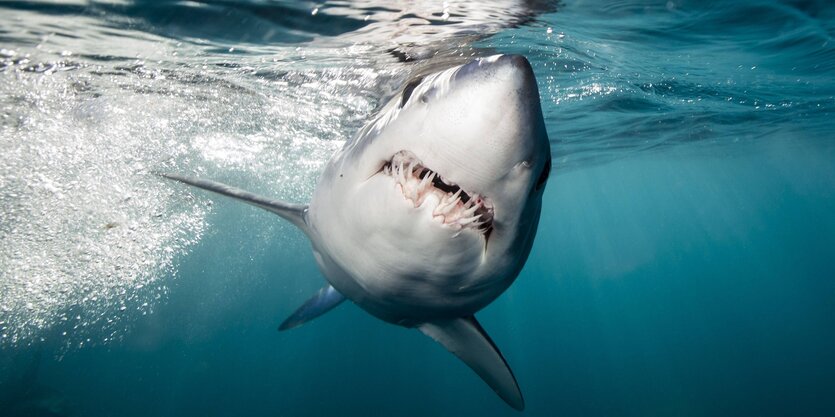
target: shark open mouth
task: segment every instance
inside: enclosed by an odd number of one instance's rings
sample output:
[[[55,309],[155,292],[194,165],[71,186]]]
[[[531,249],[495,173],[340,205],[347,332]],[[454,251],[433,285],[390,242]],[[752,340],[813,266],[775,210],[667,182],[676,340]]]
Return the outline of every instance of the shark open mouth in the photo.
[[[440,174],[424,166],[416,156],[408,151],[400,151],[384,164],[382,172],[394,178],[400,191],[407,200],[411,201],[414,207],[421,207],[429,195],[435,195],[439,202],[432,212],[433,218],[441,221],[444,225],[459,231],[466,229],[473,229],[483,234],[486,240],[492,230],[494,214],[493,206],[489,199],[478,194],[465,191],[457,185],[445,180]]]

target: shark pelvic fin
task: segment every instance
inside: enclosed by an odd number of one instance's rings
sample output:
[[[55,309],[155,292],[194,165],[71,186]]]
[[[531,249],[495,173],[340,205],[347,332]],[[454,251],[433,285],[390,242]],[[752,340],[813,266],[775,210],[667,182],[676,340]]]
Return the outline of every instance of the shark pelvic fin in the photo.
[[[334,308],[346,298],[329,284],[318,291],[314,296],[309,299],[279,326],[278,330],[283,331],[298,327],[320,316]]]
[[[422,332],[442,345],[468,365],[472,369],[508,404],[515,409],[520,411],[524,409],[524,401],[516,380],[510,368],[497,347],[473,316],[463,318],[430,322],[417,326]]]
[[[305,234],[309,235],[309,228],[306,221],[307,205],[287,203],[278,200],[274,200],[251,193],[244,190],[213,181],[201,179],[191,178],[174,174],[160,173],[163,177],[196,187],[240,200],[247,203],[274,213],[289,221],[302,230]]]

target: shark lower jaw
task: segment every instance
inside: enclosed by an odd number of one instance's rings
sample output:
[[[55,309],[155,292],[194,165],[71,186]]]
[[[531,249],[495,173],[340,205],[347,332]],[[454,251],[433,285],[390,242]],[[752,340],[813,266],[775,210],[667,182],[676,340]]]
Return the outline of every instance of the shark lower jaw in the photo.
[[[403,150],[395,154],[382,166],[381,173],[392,177],[398,190],[416,209],[432,203],[432,217],[442,225],[456,231],[453,237],[466,230],[470,230],[478,233],[487,241],[493,228],[494,208],[489,198],[475,193],[469,192],[446,180],[437,172],[426,166],[411,152]]]

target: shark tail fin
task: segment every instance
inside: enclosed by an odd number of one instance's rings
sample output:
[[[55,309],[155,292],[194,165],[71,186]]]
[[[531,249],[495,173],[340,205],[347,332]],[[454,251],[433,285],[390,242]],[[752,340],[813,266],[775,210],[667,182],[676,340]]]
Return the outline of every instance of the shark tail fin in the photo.
[[[310,230],[306,220],[308,206],[301,204],[293,204],[267,198],[221,183],[209,180],[185,177],[177,174],[160,173],[160,176],[173,180],[219,194],[237,199],[252,205],[266,210],[276,214],[292,223],[308,235]]]
[[[425,323],[417,326],[422,332],[442,345],[468,365],[472,369],[506,402],[515,409],[520,411],[524,409],[524,400],[513,373],[497,347],[473,316],[462,318]]]
[[[283,331],[298,327],[326,313],[337,306],[345,300],[345,297],[329,284],[321,289],[312,297],[308,300],[279,326],[278,330]]]

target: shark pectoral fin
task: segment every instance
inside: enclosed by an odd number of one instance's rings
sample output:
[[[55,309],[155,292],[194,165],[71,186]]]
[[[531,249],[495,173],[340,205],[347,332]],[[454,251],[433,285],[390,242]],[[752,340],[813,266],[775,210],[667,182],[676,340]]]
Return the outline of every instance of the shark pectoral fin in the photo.
[[[470,317],[426,323],[418,326],[422,332],[439,343],[462,360],[472,369],[506,402],[515,409],[520,411],[524,409],[524,401],[516,380],[511,370],[499,350],[473,316]]]
[[[293,204],[267,198],[248,192],[244,190],[213,181],[186,177],[175,174],[160,173],[160,175],[166,178],[226,196],[231,197],[272,212],[289,221],[309,235],[309,229],[305,218],[306,216],[307,205]]]
[[[319,290],[314,296],[309,299],[279,326],[278,330],[283,331],[298,327],[320,316],[334,308],[346,298],[330,285],[327,286]]]

